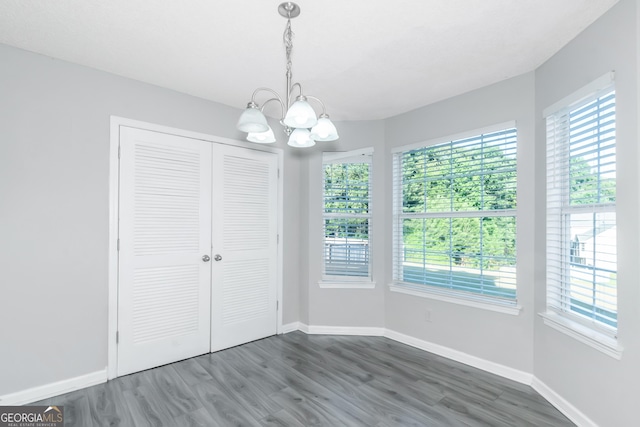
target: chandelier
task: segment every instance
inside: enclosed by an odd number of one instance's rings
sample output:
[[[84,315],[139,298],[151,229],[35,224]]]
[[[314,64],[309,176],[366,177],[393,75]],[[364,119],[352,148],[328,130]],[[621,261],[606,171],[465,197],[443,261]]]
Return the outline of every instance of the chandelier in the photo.
[[[316,97],[304,94],[301,83],[292,83],[292,66],[291,57],[293,46],[292,40],[294,35],[291,28],[291,19],[300,15],[300,7],[292,2],[286,2],[279,5],[278,10],[279,14],[286,18],[287,22],[283,36],[283,40],[286,56],[286,96],[284,101],[277,92],[269,88],[261,87],[255,90],[247,107],[241,115],[237,124],[238,130],[248,133],[246,140],[257,143],[272,143],[276,141],[273,131],[268,124],[263,112],[266,105],[272,102],[278,102],[281,108],[281,117],[280,122],[284,127],[284,131],[289,138],[288,145],[294,147],[313,147],[317,141],[332,141],[338,139],[337,131],[326,112],[324,103]],[[265,91],[273,97],[267,99],[260,105],[256,100],[257,96]],[[319,104],[322,110],[321,114],[317,116],[309,101],[313,101]],[[292,104],[292,97],[297,94],[295,100]]]

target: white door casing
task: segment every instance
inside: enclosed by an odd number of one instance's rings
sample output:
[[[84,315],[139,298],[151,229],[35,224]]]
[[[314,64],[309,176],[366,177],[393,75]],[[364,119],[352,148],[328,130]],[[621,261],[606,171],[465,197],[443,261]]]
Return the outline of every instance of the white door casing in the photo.
[[[277,330],[277,268],[278,246],[278,158],[277,154],[218,144],[213,146],[213,178],[212,301],[211,351],[216,351],[276,334]],[[220,256],[220,261],[215,260],[216,255]]]
[[[208,352],[210,347],[210,302],[211,262],[204,262],[202,256],[211,256],[211,143],[184,137],[122,126],[120,130],[119,271],[117,376],[124,375]]]

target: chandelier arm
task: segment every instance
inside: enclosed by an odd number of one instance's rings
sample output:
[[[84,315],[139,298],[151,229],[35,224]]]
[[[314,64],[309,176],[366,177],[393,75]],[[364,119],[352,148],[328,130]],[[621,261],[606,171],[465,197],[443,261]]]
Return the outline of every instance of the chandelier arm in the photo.
[[[288,106],[290,106],[292,104],[291,99],[293,95],[293,91],[295,87],[298,87],[300,97],[304,97],[303,92],[302,85],[299,83],[294,83],[289,89],[288,87],[288,92],[287,96],[288,100]]]
[[[324,116],[328,116],[326,113],[326,108],[324,103],[318,98],[314,96],[308,95],[304,96],[308,99],[312,99],[316,101],[320,104],[322,108],[322,112],[321,117]]]
[[[257,106],[256,102],[256,95],[263,91],[271,93],[276,97],[274,98],[270,98],[262,103],[262,107],[260,107],[260,111],[264,110],[264,106],[271,101],[278,101],[280,104],[280,108],[282,112],[282,120],[287,111],[288,107],[282,100],[279,94],[274,90],[270,88],[266,87],[260,87],[253,91],[253,95],[251,95],[251,103]]]
[[[285,112],[285,107],[282,101],[279,96],[276,98],[271,98],[265,101],[260,108],[260,112],[261,110],[263,112],[265,107],[269,102],[274,101],[278,101],[279,104],[281,108],[281,120],[283,120],[285,116],[286,110]]]
[[[280,96],[277,92],[272,89],[265,87],[262,87],[255,89],[252,95],[251,102],[255,104],[255,99],[258,93],[262,91],[266,91],[271,93],[275,96],[282,106],[284,106],[285,105]]]

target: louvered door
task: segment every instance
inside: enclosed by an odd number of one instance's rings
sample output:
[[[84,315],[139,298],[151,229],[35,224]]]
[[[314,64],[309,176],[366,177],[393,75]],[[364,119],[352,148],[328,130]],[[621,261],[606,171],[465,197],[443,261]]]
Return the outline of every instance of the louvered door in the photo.
[[[277,236],[277,155],[269,153],[216,144],[213,155],[213,254],[221,256],[212,263],[212,327],[211,350],[215,351],[276,334],[277,321],[276,294]]]
[[[203,262],[203,255],[211,256],[211,143],[155,132],[125,127],[121,127],[120,194],[120,231],[118,321],[119,336],[117,372],[119,376],[210,352],[210,300],[211,262]]]

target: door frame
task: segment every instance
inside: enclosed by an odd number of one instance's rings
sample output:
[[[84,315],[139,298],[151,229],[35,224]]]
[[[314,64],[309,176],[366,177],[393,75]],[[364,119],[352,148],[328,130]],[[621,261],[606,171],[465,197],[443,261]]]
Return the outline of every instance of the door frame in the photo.
[[[252,144],[237,140],[184,130],[116,116],[110,116],[109,180],[109,236],[108,259],[108,337],[107,379],[111,380],[117,377],[117,346],[116,335],[118,328],[118,286],[119,258],[118,247],[119,225],[119,173],[120,163],[119,159],[120,129],[123,126],[195,139],[214,143],[230,145],[254,150],[275,153],[278,159],[278,171],[277,230],[279,238],[277,254],[277,299],[278,303],[276,333],[283,334],[283,307],[282,303],[283,289],[283,248],[281,236],[283,235],[283,171],[283,150],[279,148]]]

